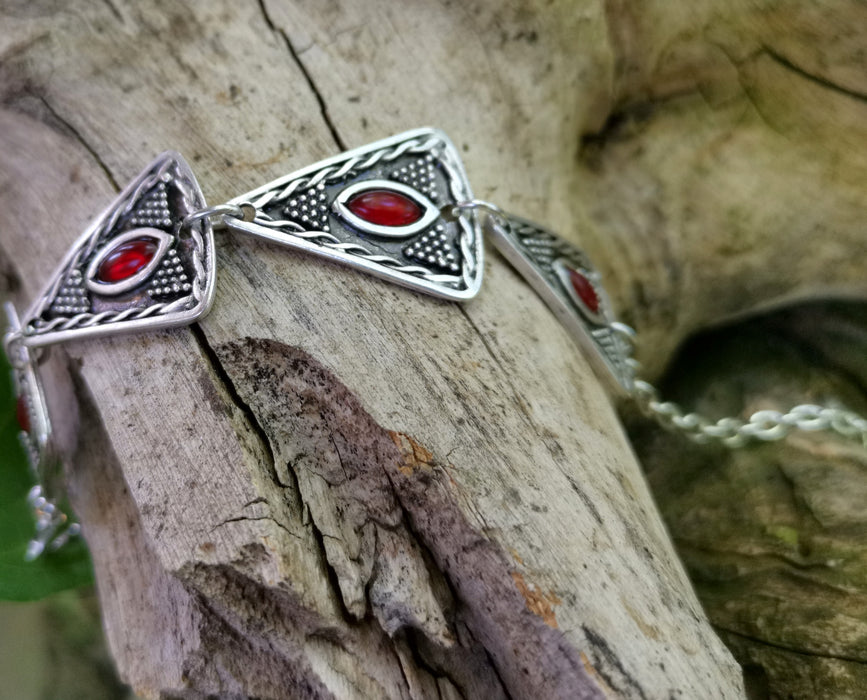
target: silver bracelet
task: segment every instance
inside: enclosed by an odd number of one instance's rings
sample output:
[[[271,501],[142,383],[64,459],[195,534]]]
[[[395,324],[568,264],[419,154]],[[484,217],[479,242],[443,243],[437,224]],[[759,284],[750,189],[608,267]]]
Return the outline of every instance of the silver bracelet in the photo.
[[[793,431],[828,431],[860,442],[867,448],[867,420],[854,412],[843,409],[809,404],[798,405],[785,412],[766,410],[755,412],[747,418],[725,417],[714,421],[694,412],[687,412],[676,403],[661,400],[658,390],[651,384],[635,376],[640,367],[633,357],[635,331],[615,318],[601,283],[600,275],[581,251],[553,233],[531,222],[511,216],[491,215],[487,226],[498,249],[525,278],[588,353],[601,379],[608,379],[609,386],[633,399],[644,414],[654,419],[665,428],[683,433],[697,443],[717,442],[731,448],[741,447],[751,441],[773,441],[782,439]]]
[[[7,304],[9,323],[4,345],[12,366],[19,403],[21,433],[37,483],[29,495],[38,529],[26,553],[29,560],[77,535],[80,528],[58,508],[58,495],[48,488],[48,474],[58,469],[59,458],[51,443],[51,424],[37,368],[43,346],[94,336],[175,327],[192,323],[209,311],[215,291],[214,229],[223,227],[343,263],[417,291],[456,301],[471,300],[481,288],[484,256],[483,233],[487,231],[502,254],[521,273],[588,354],[601,379],[616,391],[633,397],[647,414],[699,442],[717,441],[734,448],[752,439],[777,440],[794,430],[828,430],[867,442],[867,420],[845,410],[808,405],[798,406],[785,413],[762,411],[746,420],[727,418],[714,422],[660,399],[654,387],[636,377],[632,329],[616,320],[598,274],[584,253],[553,233],[474,198],[456,148],[442,131],[427,128],[410,131],[339,155],[290,174],[219,205],[209,207],[189,166],[179,154],[167,151],[147,167],[80,236],[33,305],[21,317]]]

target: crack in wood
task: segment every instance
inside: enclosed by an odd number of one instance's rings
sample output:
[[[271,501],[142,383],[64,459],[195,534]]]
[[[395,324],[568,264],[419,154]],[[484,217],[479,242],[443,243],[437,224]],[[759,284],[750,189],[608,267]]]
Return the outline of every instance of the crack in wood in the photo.
[[[288,692],[293,697],[327,700],[336,697],[314,673],[303,654],[304,638],[317,635],[317,628],[324,622],[311,614],[286,591],[264,589],[256,582],[227,566],[197,565],[186,577],[205,585],[193,589],[192,593],[204,614],[200,634],[202,647],[187,660],[185,675],[195,677],[204,689],[211,675],[221,685],[236,686],[234,679],[245,675],[238,666],[260,666],[246,688],[253,691],[268,692],[267,697],[283,697]],[[211,589],[214,584],[221,588],[222,598],[243,601],[246,606],[239,609],[218,605]],[[291,643],[274,644],[275,631],[285,627],[292,630]],[[255,609],[257,624],[251,629],[245,617]],[[340,646],[340,639],[332,638],[328,642]],[[220,687],[218,692],[227,692],[226,688]],[[220,653],[216,659],[211,655],[215,652]],[[233,694],[219,697],[239,697]]]
[[[251,516],[238,516],[226,519],[211,528],[208,532],[213,532],[219,528],[230,523],[241,522],[245,522],[270,521],[289,535],[299,540],[304,540],[300,536],[293,532],[284,524],[272,516],[268,515],[255,517]]]
[[[810,81],[820,86],[862,102],[867,102],[867,95],[840,85],[824,77],[811,73],[798,65],[769,46],[765,45],[761,47],[763,53],[785,68]]]
[[[317,551],[321,565],[326,573],[334,601],[339,610],[344,621],[349,625],[358,620],[357,616],[353,615],[346,603],[339,576],[333,565],[329,560],[325,543],[325,538],[330,536],[322,531],[317,525],[312,511],[304,502],[303,495],[295,465],[290,462],[288,472],[293,484],[293,488],[298,497],[306,514],[306,521],[304,525],[308,526],[317,544]]]
[[[479,645],[503,692],[505,700],[517,700],[510,690],[509,685],[500,668],[496,660],[486,645],[476,638],[471,627],[467,626],[467,635],[472,638],[475,643]]]
[[[630,136],[630,130],[650,119],[660,107],[672,101],[693,95],[703,97],[700,81],[701,76],[697,76],[694,84],[686,88],[675,89],[658,95],[654,95],[652,99],[628,103],[611,110],[600,128],[582,133],[580,153],[589,148],[600,149],[610,142]],[[766,126],[776,133],[785,135],[783,131],[766,116],[751,87],[742,77],[743,67],[762,56],[766,56],[785,69],[821,87],[861,102],[867,102],[867,94],[848,88],[807,70],[768,45],[763,45],[739,59],[734,57],[728,47],[717,41],[708,39],[708,43],[728,58],[729,62],[737,71],[743,95],[752,106],[758,116]],[[612,35],[612,47],[616,41]]]
[[[274,23],[266,6],[266,0],[257,0],[260,9],[267,27],[282,39],[293,60],[299,68],[319,107],[321,115],[336,145],[343,151],[347,150],[347,146],[338,131],[330,115],[325,99],[288,35],[286,31]]]
[[[359,401],[329,370],[299,349],[272,341],[247,339],[222,346],[216,353],[261,420],[263,428],[279,442],[275,450],[292,454],[298,451],[318,455],[312,464],[294,464],[290,473],[299,485],[314,475],[325,478],[329,488],[316,508],[328,507],[338,515],[337,521],[349,537],[372,522],[377,528],[375,549],[364,557],[374,556],[370,572],[345,573],[348,583],[363,575],[365,608],[376,610],[380,626],[391,634],[415,627],[457,674],[470,678],[487,668],[484,673],[498,673],[513,695],[521,696],[528,688],[548,688],[553,694],[581,698],[599,697],[596,684],[587,674],[578,654],[561,635],[530,611],[510,571],[508,561],[495,544],[476,531],[462,513],[451,490],[449,477],[437,466],[432,452],[414,439],[398,440],[366,414]],[[416,621],[414,609],[429,616],[422,580],[409,590],[401,586],[409,544],[400,544],[405,537],[428,553],[421,566],[428,571],[431,562],[446,582],[460,610],[459,617],[481,642],[460,653],[461,647],[445,652],[436,624]],[[326,556],[330,589],[342,591],[342,578]],[[343,606],[340,612],[350,629],[363,621]],[[311,522],[319,553],[327,552],[324,534]],[[348,481],[332,485],[329,477],[335,471]],[[491,660],[478,667],[480,654],[489,654]],[[328,457],[321,447],[341,448]],[[392,531],[392,537],[380,544],[379,536]]]
[[[218,381],[232,403],[240,412],[251,430],[257,437],[264,454],[267,458],[268,472],[275,484],[285,490],[285,485],[281,484],[276,468],[275,457],[271,441],[249,405],[241,397],[234,383],[222,364],[217,354],[209,343],[200,323],[196,322],[189,326],[193,337],[209,367],[214,378]]]
[[[119,9],[112,0],[102,0],[103,4],[107,7],[116,20],[122,24],[124,23],[124,18],[122,14]]]
[[[582,630],[595,651],[595,655],[600,657],[605,663],[601,663],[599,658],[594,660],[594,670],[603,678],[607,685],[625,696],[636,697],[647,700],[647,696],[639,681],[628,672],[617,655],[610,647],[604,637],[586,625],[582,625]],[[606,666],[616,671],[618,675],[616,678]]]
[[[572,490],[576,493],[599,526],[604,529],[605,523],[598,509],[591,499],[580,486],[575,478],[570,474],[563,472],[564,476],[569,483]]]
[[[245,418],[252,431],[256,434],[267,457],[267,472],[275,483],[286,494],[288,486],[281,482],[276,467],[276,461],[271,441],[253,410],[242,398],[219,357],[210,344],[200,325],[196,323],[191,325],[192,334],[209,364],[216,378],[220,382],[229,398]],[[298,501],[298,512],[306,511],[309,516],[306,523],[318,545],[318,550],[321,564],[327,575],[333,593],[332,598],[341,611],[345,621],[350,623],[357,618],[351,613],[346,605],[337,573],[327,556],[324,539],[327,535],[319,529],[311,512],[304,504],[303,495],[294,470],[294,465],[289,462],[287,471],[292,482],[290,491],[295,494]],[[282,529],[298,538],[283,525],[274,519],[269,518]],[[229,521],[252,519],[245,516],[240,516]]]
[[[487,582],[488,594],[498,603],[473,601],[472,606],[495,606],[509,607],[514,604],[534,616],[539,624],[553,632],[544,616],[537,617],[517,583],[502,554],[493,543],[480,534],[470,535],[467,524],[454,509],[440,469],[420,469],[415,464],[408,470],[398,468],[395,473],[389,472],[389,478],[404,510],[411,534],[427,548],[454,592],[456,600],[466,601],[468,592],[465,577],[471,570],[473,577]],[[559,652],[568,658],[569,652],[562,647],[551,651],[547,682],[552,683],[551,692],[564,692],[568,686],[572,697],[596,697],[598,689],[583,667],[566,660],[555,660],[554,655]],[[481,646],[508,697],[516,681],[514,665],[520,657],[505,661],[502,650],[489,645],[492,641],[489,637]],[[486,622],[469,613],[468,631],[477,626],[486,639]],[[538,645],[545,646],[539,637],[545,637],[536,627],[530,634]],[[414,460],[418,450],[413,446],[402,451],[404,456],[410,455]],[[498,613],[503,624],[510,615],[501,608]],[[582,680],[570,679],[569,673],[582,675]],[[509,578],[509,584],[504,587],[503,578]],[[562,678],[554,679],[555,674],[563,674]],[[514,638],[512,644],[519,644]]]
[[[62,126],[63,130],[81,145],[87,152],[105,175],[115,192],[120,192],[121,188],[118,182],[105,162],[96,150],[84,137],[80,130],[73,125],[72,122],[62,116],[53,106],[43,94],[30,93],[39,100],[54,120]]]
[[[713,628],[761,647],[772,648],[805,657],[820,659],[829,659],[867,666],[867,659],[844,655],[838,655],[827,653],[822,653],[798,648],[760,638],[742,631],[738,631],[718,624],[713,624]]]
[[[471,696],[467,694],[467,690],[463,686],[460,679],[456,678],[454,674],[450,674],[442,669],[438,669],[425,658],[420,649],[418,644],[413,641],[415,637],[422,634],[417,630],[408,629],[406,632],[406,642],[405,646],[409,653],[413,662],[422,670],[428,674],[437,684],[437,692],[441,698],[441,692],[439,686],[439,681],[443,679],[448,681],[461,698],[470,700]],[[397,654],[403,670],[404,663],[400,654]]]

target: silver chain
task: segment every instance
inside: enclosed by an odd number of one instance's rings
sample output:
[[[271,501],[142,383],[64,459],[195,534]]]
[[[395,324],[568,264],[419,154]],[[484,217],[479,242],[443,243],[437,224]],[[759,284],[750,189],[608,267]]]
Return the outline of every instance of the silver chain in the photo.
[[[784,413],[776,410],[763,410],[755,412],[746,420],[734,417],[726,417],[713,421],[695,412],[687,412],[679,405],[670,401],[662,401],[656,388],[643,380],[635,379],[633,396],[644,414],[650,416],[665,427],[682,432],[697,443],[718,442],[732,448],[741,447],[751,440],[772,441],[783,439],[793,431],[829,431],[849,439],[860,440],[867,448],[867,420],[852,411],[809,404],[797,405]]]
[[[704,444],[716,442],[731,448],[741,447],[752,440],[769,441],[781,440],[794,431],[816,432],[823,431],[835,433],[845,438],[859,441],[867,448],[867,419],[849,410],[810,404],[797,405],[784,412],[773,410],[761,410],[754,413],[745,420],[737,417],[725,417],[714,421],[696,412],[689,412],[675,402],[662,400],[657,388],[646,381],[634,378],[631,394],[643,414],[654,419],[665,428],[683,433],[694,442]],[[633,347],[636,331],[618,322],[610,325]],[[639,365],[635,360],[629,359],[630,364],[636,369]]]

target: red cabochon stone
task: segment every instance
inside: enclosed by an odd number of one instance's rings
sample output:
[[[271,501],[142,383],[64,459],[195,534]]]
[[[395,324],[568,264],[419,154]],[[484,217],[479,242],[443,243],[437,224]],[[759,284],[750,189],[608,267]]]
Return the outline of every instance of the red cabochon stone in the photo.
[[[142,238],[125,242],[119,245],[107,255],[99,267],[97,274],[97,281],[109,284],[121,282],[135,275],[153,259],[158,250],[158,242],[152,238]]]
[[[398,192],[386,190],[369,190],[352,197],[346,204],[347,208],[354,214],[366,222],[376,225],[395,227],[409,225],[421,219],[423,214],[421,207],[410,198]]]
[[[27,433],[29,433],[31,429],[30,419],[30,415],[27,402],[23,394],[18,397],[16,405],[16,416],[18,424],[21,430]]]
[[[576,294],[590,311],[597,314],[599,310],[599,298],[595,290],[589,280],[582,274],[571,268],[567,268],[571,284]]]

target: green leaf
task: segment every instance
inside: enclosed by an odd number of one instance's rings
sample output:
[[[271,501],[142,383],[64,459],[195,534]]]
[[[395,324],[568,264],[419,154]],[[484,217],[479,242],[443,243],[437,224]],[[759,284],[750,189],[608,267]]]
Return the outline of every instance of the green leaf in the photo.
[[[25,452],[19,438],[19,430],[16,417],[16,401],[9,363],[4,354],[0,352],[0,456],[0,561],[0,599],[20,601],[39,599],[55,592],[93,583],[92,567],[87,549],[81,538],[74,538],[58,550],[44,553],[34,561],[27,562],[24,557],[27,544],[34,532],[34,520],[26,499],[33,482]]]

